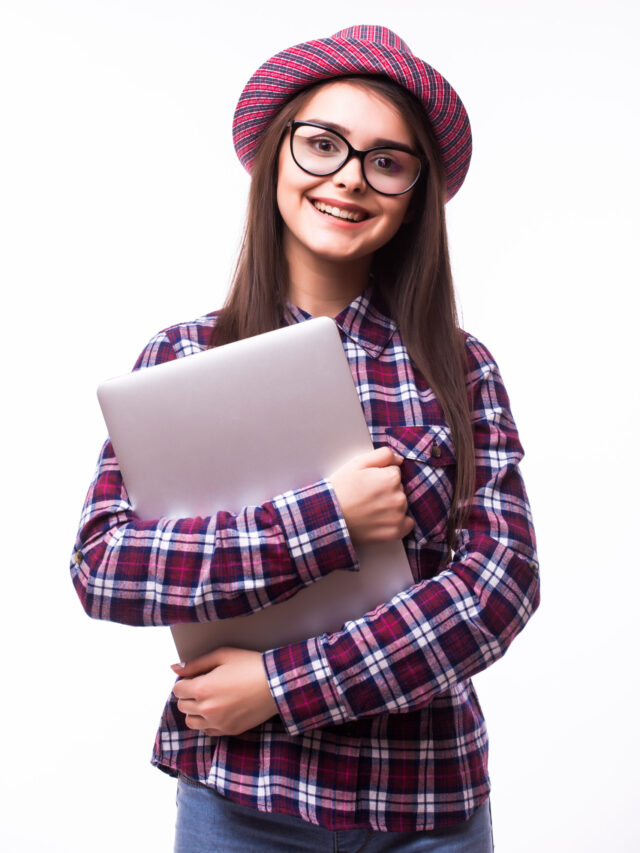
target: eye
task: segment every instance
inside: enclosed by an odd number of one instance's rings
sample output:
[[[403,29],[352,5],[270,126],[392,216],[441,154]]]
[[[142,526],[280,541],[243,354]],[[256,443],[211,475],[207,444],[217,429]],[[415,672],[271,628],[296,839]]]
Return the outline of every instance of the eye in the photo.
[[[389,174],[394,174],[403,169],[401,164],[388,153],[378,154],[372,159],[372,164],[378,172]]]
[[[335,139],[327,136],[316,136],[306,138],[306,146],[314,153],[321,155],[334,155],[338,150]]]
[[[342,156],[345,151],[345,146],[341,138],[326,128],[313,125],[302,124],[297,127],[293,139],[293,145],[298,155],[304,157],[310,157],[317,160],[323,159],[333,161]]]

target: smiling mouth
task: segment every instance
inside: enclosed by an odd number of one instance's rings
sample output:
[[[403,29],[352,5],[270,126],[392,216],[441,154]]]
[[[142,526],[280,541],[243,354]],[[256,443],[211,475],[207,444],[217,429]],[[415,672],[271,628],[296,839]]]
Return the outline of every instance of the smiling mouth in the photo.
[[[321,201],[313,200],[311,202],[315,209],[324,214],[330,216],[344,220],[355,222],[359,222],[369,218],[367,213],[359,211],[348,210],[327,204]]]

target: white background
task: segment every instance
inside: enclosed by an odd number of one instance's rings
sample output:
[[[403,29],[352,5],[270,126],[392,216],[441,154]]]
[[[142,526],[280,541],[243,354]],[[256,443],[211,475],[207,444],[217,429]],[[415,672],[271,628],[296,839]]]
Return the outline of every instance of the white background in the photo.
[[[638,214],[638,11],[633,0],[505,2],[251,2],[222,4],[209,0],[0,0],[0,213],[3,346],[2,369],[2,701],[0,846],[6,851],[171,851],[175,784],[148,764],[156,724],[171,683],[174,654],[167,631],[94,623],[83,614],[69,580],[68,561],[85,492],[105,433],[95,396],[97,382],[128,369],[156,330],[220,306],[238,243],[248,182],[230,144],[233,107],[245,81],[261,62],[284,47],[358,23],[387,24],[451,81],[468,107],[475,139],[469,179],[449,207],[451,252],[466,328],[487,343],[501,365],[527,454],[523,468],[537,524],[543,583],[542,608],[503,660],[476,680],[490,729],[496,847],[499,853],[637,851],[640,843],[637,818],[638,668],[635,651],[638,592],[636,317]]]

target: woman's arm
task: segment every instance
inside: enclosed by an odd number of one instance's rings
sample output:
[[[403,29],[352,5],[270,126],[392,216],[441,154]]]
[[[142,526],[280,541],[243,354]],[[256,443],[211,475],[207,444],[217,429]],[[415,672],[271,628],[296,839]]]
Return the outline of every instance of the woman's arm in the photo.
[[[185,714],[186,726],[201,730],[211,736],[239,734],[262,723],[277,713],[278,709],[272,696],[260,652],[224,647],[186,663],[177,664],[172,667],[181,678],[173,690],[179,709]],[[399,465],[403,460],[389,448],[380,448],[350,461],[331,476],[352,540],[363,544],[387,541],[404,537],[412,530],[414,523],[407,515],[407,500],[402,486]]]
[[[470,341],[470,383],[477,474],[476,487],[466,529],[460,532],[458,548],[446,568],[434,578],[417,583],[374,611],[347,624],[341,631],[266,652],[263,657],[271,692],[289,734],[369,716],[415,710],[429,704],[433,697],[490,665],[502,656],[539,604],[539,584],[534,535],[528,501],[518,467],[522,450],[510,411],[508,397],[495,362],[480,344]]]
[[[155,625],[207,620],[243,615],[288,598],[304,586],[336,569],[358,570],[357,559],[332,485],[326,478],[306,488],[289,491],[260,506],[248,507],[236,514],[221,511],[204,518],[164,518],[144,522],[133,514],[112,445],[105,443],[85,502],[71,562],[71,576],[86,613],[93,617],[130,624]],[[134,370],[177,358],[176,349],[164,332],[152,339],[139,358]]]

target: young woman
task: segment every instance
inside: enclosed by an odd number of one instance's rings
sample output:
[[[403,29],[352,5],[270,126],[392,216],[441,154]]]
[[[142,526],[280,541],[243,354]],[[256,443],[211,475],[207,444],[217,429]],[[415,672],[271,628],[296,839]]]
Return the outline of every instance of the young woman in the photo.
[[[139,625],[203,620],[212,607],[221,619],[284,599],[335,568],[358,570],[354,544],[403,539],[415,581],[405,592],[333,633],[262,653],[225,647],[173,669],[180,675],[161,721],[152,761],[179,779],[176,851],[248,850],[491,851],[486,729],[470,678],[502,655],[538,605],[538,572],[529,506],[518,468],[522,452],[499,371],[487,348],[457,327],[443,208],[463,182],[472,150],[467,112],[452,87],[387,28],[362,26],[284,51],[265,63],[249,81],[238,104],[234,125],[235,148],[252,177],[246,234],[229,297],[222,311],[171,327],[152,339],[135,366],[145,367],[322,314],[336,319],[376,450],[356,458],[328,478],[232,516],[221,507],[208,518],[141,520],[132,513],[112,446],[107,441],[86,501],[72,563],[73,582],[89,615]]]

